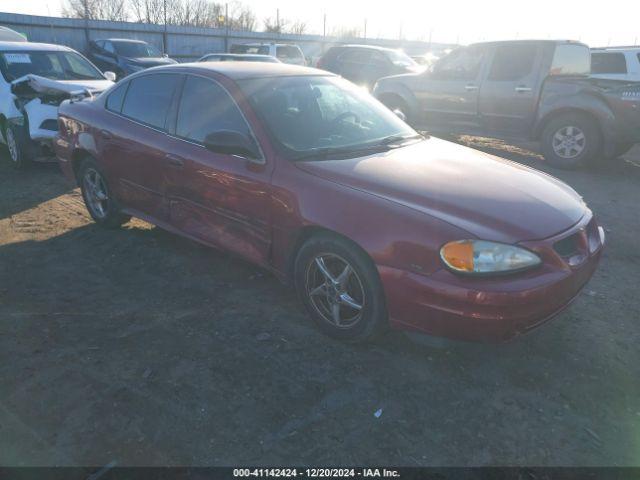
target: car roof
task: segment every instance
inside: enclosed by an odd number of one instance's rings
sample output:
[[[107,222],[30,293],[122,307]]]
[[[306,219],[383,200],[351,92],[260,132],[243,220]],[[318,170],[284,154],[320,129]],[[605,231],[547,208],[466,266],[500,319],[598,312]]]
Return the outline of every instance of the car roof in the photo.
[[[385,47],[374,45],[352,44],[346,44],[342,45],[338,45],[334,47],[343,48],[358,48],[375,50],[382,51],[395,51],[399,49],[397,49]]]
[[[478,46],[491,46],[498,45],[523,44],[523,45],[530,44],[547,44],[552,45],[565,44],[569,44],[580,45],[588,47],[587,45],[581,42],[572,40],[560,39],[562,40],[538,39],[524,39],[520,40],[506,40],[483,42],[478,42],[471,45]]]
[[[307,67],[283,63],[253,62],[196,62],[192,63],[186,63],[156,67],[150,69],[156,71],[172,71],[179,72],[187,70],[199,70],[205,72],[217,73],[233,80],[239,80],[255,78],[264,78],[286,76],[336,76],[333,74],[323,70]]]
[[[606,47],[594,48],[590,49],[593,51],[600,52],[630,52],[635,53],[640,51],[640,46],[622,46],[618,47],[614,46],[615,47]]]
[[[26,42],[6,42],[2,41],[4,42],[0,42],[0,51],[70,51],[75,51],[68,47],[60,45],[42,43]]]
[[[251,43],[242,43],[232,44],[235,46],[249,46],[253,47],[258,46],[269,46],[273,45],[278,46],[294,46],[298,47],[298,45],[294,43],[282,43],[264,42],[262,43],[258,42],[255,42]]]
[[[94,41],[103,41],[120,42],[133,43],[137,43],[146,44],[147,42],[140,40],[135,39],[115,38],[102,38],[98,39],[94,39]]]

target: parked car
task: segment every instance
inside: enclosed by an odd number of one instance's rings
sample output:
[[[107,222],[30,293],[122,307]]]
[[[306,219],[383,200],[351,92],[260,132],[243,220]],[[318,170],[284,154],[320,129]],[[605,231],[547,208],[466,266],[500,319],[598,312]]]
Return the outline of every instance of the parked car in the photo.
[[[56,45],[25,42],[0,42],[0,140],[8,146],[10,160],[16,168],[21,168],[32,160],[51,153],[51,141],[58,131],[57,115],[58,105],[64,100],[70,98],[73,94],[90,95],[99,93],[112,85],[115,75],[111,72],[102,73],[84,57],[70,48]]]
[[[112,71],[116,73],[118,79],[123,78],[130,74],[155,66],[174,64],[178,62],[163,54],[155,47],[143,41],[124,39],[111,38],[109,39],[101,39],[89,41],[89,49],[88,56],[100,69]]]
[[[421,74],[409,74],[379,79],[373,94],[389,107],[402,113],[413,126],[439,132],[540,141],[543,154],[550,164],[559,168],[576,168],[587,163],[620,156],[640,140],[640,85],[633,86],[625,82],[589,78],[591,58],[589,47],[581,43],[566,41],[510,41],[477,44],[455,50],[436,63],[432,69]]]
[[[640,82],[640,47],[610,47],[604,48],[592,49],[591,60],[591,76],[597,78]]]
[[[382,47],[363,45],[346,45],[330,47],[318,61],[317,67],[340,75],[358,85],[372,88],[377,80],[383,77],[400,74],[421,72],[425,69],[419,65],[402,51]]]
[[[260,43],[251,43],[249,44],[235,44],[230,46],[230,53],[237,54],[268,55],[276,58],[282,62],[285,63],[297,65],[306,65],[307,62],[303,53],[299,46],[292,44],[280,44],[272,43],[268,44]]]
[[[331,73],[298,66],[263,63],[224,62],[162,67],[130,76],[92,102],[63,103],[60,110],[60,133],[55,147],[65,176],[80,185],[89,213],[98,224],[115,228],[135,216],[195,240],[234,253],[269,270],[282,279],[291,279],[310,315],[325,333],[350,341],[367,340],[384,331],[387,325],[468,340],[505,340],[531,330],[565,307],[582,289],[595,270],[604,242],[604,234],[580,196],[567,185],[538,171],[435,138],[424,138],[363,90]]]
[[[209,54],[202,57],[197,61],[202,62],[212,62],[235,61],[267,62],[270,63],[282,63],[278,59],[270,55],[250,54],[241,54],[219,53],[212,53],[214,54]]]

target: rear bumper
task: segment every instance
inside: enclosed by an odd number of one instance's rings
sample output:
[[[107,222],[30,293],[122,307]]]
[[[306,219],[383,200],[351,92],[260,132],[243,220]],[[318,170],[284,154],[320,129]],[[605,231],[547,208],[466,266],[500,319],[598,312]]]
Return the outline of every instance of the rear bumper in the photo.
[[[507,341],[539,326],[555,316],[573,301],[592,276],[598,264],[604,244],[604,231],[596,227],[597,242],[588,247],[582,258],[564,259],[557,255],[555,259],[538,251],[543,259],[543,265],[527,274],[501,277],[485,278],[461,277],[445,269],[428,276],[382,266],[378,267],[385,290],[390,320],[392,327],[460,340],[497,343]],[[535,242],[541,250],[561,239],[581,231],[584,225],[571,230],[565,234],[540,242]],[[538,250],[532,245],[526,245],[530,249]]]

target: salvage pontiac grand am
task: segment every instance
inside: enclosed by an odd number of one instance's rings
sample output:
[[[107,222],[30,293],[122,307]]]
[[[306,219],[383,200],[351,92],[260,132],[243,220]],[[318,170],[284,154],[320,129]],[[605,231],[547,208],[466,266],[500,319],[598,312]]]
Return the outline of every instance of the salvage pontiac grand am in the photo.
[[[579,195],[565,184],[543,173],[457,145],[418,134],[375,99],[343,79],[323,71],[284,64],[226,62],[219,64],[188,64],[155,68],[130,76],[92,101],[64,102],[60,108],[59,135],[55,143],[61,167],[69,178],[79,183],[88,211],[98,224],[115,228],[135,215],[165,229],[236,254],[270,270],[283,280],[292,280],[306,308],[321,329],[328,334],[347,341],[369,340],[391,326],[452,338],[482,341],[505,341],[536,327],[566,306],[594,274],[604,243],[604,233]]]

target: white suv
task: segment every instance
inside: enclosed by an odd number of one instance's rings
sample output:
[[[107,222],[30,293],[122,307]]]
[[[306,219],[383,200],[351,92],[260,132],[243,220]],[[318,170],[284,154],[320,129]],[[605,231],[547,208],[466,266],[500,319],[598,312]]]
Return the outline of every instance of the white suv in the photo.
[[[591,60],[591,77],[598,78],[632,81],[640,81],[640,47],[610,47],[604,48],[592,49]]]
[[[258,43],[253,43],[249,44],[235,44],[231,46],[230,53],[239,54],[252,54],[269,55],[276,58],[284,63],[306,66],[307,64],[305,57],[299,46],[294,44],[280,44],[272,43],[268,44]]]
[[[0,42],[0,141],[8,146],[10,159],[16,168],[24,167],[30,160],[50,153],[50,145],[58,130],[57,115],[59,104],[77,93],[87,95],[101,92],[112,86],[115,75],[110,72],[103,73],[84,57],[75,51],[67,47],[56,45],[26,42]]]

